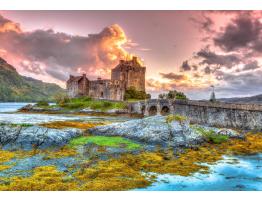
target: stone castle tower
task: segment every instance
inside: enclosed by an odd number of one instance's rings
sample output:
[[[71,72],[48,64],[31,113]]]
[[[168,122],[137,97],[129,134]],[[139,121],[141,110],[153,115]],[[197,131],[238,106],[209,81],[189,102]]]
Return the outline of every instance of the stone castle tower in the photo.
[[[66,84],[67,84],[67,92],[70,97],[89,96],[98,99],[119,100],[123,100],[125,92],[128,88],[133,87],[139,91],[145,91],[145,77],[146,67],[144,67],[138,62],[137,57],[133,57],[132,60],[124,61],[126,60],[120,60],[119,64],[111,71],[111,79],[107,80],[98,78],[97,80],[89,80],[84,73],[82,76],[74,76],[70,75],[70,77]]]
[[[146,67],[140,66],[142,65],[138,62],[137,57],[133,57],[133,59],[128,61],[122,60],[120,60],[120,62],[111,72],[111,80],[119,80],[123,81],[124,87],[126,89],[128,89],[130,87],[134,87],[139,91],[145,91],[145,77]]]

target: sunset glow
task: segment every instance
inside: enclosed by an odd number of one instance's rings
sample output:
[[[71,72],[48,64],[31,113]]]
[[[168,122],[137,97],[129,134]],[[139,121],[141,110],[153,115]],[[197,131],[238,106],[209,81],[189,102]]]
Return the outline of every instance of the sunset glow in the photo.
[[[139,57],[139,62],[147,67],[146,78],[146,89],[153,97],[162,92],[174,89],[184,91],[190,98],[199,99],[209,98],[210,92],[210,85],[215,86],[218,97],[246,96],[258,94],[262,92],[261,67],[262,41],[262,13],[258,11],[119,11],[6,11],[0,13],[0,56],[15,67],[19,73],[45,81],[56,83],[63,87],[70,73],[75,75],[85,73],[91,80],[98,77],[109,78],[111,70],[122,59],[128,60],[135,56]]]

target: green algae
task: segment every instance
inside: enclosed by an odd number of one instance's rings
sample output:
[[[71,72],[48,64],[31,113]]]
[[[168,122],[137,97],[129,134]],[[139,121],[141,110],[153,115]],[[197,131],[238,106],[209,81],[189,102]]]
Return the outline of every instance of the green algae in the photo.
[[[44,166],[38,167],[32,170],[33,174],[27,177],[21,177],[17,176],[5,178],[0,178],[6,182],[0,183],[0,190],[41,190],[45,191],[56,190],[123,190],[146,187],[154,181],[154,177],[149,177],[153,173],[162,174],[169,173],[184,176],[188,176],[196,172],[209,173],[209,167],[204,163],[213,164],[223,159],[223,155],[237,154],[241,154],[245,155],[258,153],[262,153],[262,134],[256,134],[248,133],[245,139],[231,139],[220,144],[206,143],[197,148],[189,148],[184,150],[184,152],[176,155],[171,150],[167,151],[143,152],[136,154],[125,153],[116,158],[111,158],[105,161],[100,160],[92,161],[86,160],[86,164],[77,164],[72,170],[63,172],[58,170],[56,166]],[[27,156],[36,153],[42,153],[42,151],[33,152],[18,152],[0,151],[0,158],[2,162],[8,161],[15,157],[23,155]],[[52,158],[68,156],[75,154],[74,150],[66,148],[58,150],[53,150],[48,153]],[[88,136],[82,139],[83,143],[87,143],[84,139],[88,138],[99,144],[99,146],[106,144],[115,144],[111,141],[116,137],[105,137],[111,139],[101,140],[101,136]],[[93,137],[100,137],[100,141],[95,138]],[[8,166],[3,166],[3,169],[8,168]],[[117,142],[122,141],[118,139]]]
[[[99,146],[113,147],[120,148],[125,148],[130,150],[137,149],[138,149],[142,146],[138,144],[127,139],[120,137],[115,137],[97,136],[83,136],[81,137],[75,138],[70,141],[69,146],[74,147],[81,145],[85,145],[86,144],[91,143],[95,144]]]
[[[176,114],[176,115],[171,114],[167,116],[166,119],[166,123],[171,123],[172,121],[176,121],[183,122],[187,120],[187,117],[180,115]]]
[[[212,143],[216,144],[220,144],[229,140],[229,137],[225,135],[217,134],[214,130],[210,129],[206,129],[202,127],[195,125],[191,125],[191,128],[196,132],[200,134],[204,137],[206,141]]]
[[[44,127],[57,129],[70,128],[87,129],[95,127],[95,126],[104,125],[104,123],[98,122],[88,122],[72,121],[53,121],[55,122],[51,122],[40,124],[40,126],[44,126]]]

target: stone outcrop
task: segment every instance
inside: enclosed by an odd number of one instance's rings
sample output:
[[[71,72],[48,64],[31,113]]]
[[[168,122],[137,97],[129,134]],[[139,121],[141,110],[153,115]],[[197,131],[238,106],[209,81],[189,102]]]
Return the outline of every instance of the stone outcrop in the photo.
[[[0,144],[3,149],[14,150],[21,149],[26,150],[30,150],[34,148],[44,149],[50,147],[60,147],[68,143],[70,139],[81,135],[81,131],[77,129],[60,129],[62,130],[53,129],[37,126],[26,127],[7,125],[0,125]]]
[[[188,147],[196,145],[204,141],[204,136],[191,127],[188,120],[182,121],[178,121],[174,120],[170,122],[167,122],[166,117],[157,115],[157,116],[148,117],[142,119],[132,120],[122,123],[116,123],[108,125],[95,127],[95,128],[88,129],[90,133],[95,135],[116,136],[120,136],[136,140],[142,142],[146,143],[159,144],[165,146],[169,145],[175,147]],[[216,132],[231,137],[236,137],[239,135],[235,131],[228,129],[221,129],[205,127],[202,126],[203,129],[212,129]]]

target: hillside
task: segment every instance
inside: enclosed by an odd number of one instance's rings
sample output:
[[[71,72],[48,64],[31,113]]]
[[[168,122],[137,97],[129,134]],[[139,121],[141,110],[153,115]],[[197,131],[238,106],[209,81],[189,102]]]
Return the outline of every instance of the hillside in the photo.
[[[227,98],[219,99],[219,100],[224,102],[239,103],[249,103],[262,104],[262,94],[259,95],[247,97],[235,98]]]
[[[65,90],[55,84],[45,83],[39,80],[19,75],[14,67],[10,65],[4,60],[0,57],[0,102],[9,102],[7,101],[14,102],[12,101],[21,102],[27,102],[44,100],[49,101],[53,101],[55,96],[58,94],[64,94]]]

